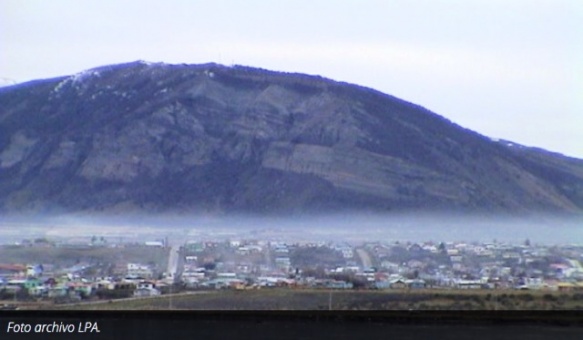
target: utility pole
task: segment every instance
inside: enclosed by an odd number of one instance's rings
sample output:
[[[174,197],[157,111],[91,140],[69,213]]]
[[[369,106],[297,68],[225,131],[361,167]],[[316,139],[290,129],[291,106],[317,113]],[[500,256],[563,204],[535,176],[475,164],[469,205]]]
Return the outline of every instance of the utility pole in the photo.
[[[172,291],[172,283],[170,286],[170,290],[169,294],[170,292],[169,305],[169,309],[171,310],[173,309],[172,302],[173,298]]]
[[[331,312],[332,308],[332,290],[330,290],[329,293],[329,309]]]

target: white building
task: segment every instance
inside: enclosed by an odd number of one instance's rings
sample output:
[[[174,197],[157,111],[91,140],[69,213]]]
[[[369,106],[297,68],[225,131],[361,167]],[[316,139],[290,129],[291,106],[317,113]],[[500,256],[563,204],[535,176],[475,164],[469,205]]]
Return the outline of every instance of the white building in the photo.
[[[143,281],[139,283],[138,283],[137,287],[133,294],[136,297],[142,297],[157,296],[161,294],[161,293],[157,288],[156,290],[156,286],[153,282],[147,281]]]
[[[147,265],[138,264],[134,263],[128,263],[127,266],[127,276],[130,277],[139,277],[147,279],[153,277],[153,270]]]

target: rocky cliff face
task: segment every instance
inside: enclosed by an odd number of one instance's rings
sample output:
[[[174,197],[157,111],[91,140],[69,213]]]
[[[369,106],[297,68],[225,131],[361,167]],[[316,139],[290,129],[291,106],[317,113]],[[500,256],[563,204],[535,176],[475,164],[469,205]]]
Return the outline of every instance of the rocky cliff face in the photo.
[[[264,213],[354,210],[394,211],[406,209],[423,210],[488,211],[524,212],[528,211],[583,212],[583,161],[502,141],[494,141],[459,126],[423,108],[373,90],[312,76],[280,73],[243,67],[227,67],[214,64],[198,65],[173,65],[136,62],[93,69],[73,76],[27,83],[0,89],[0,210],[5,211],[140,211],[243,212]]]

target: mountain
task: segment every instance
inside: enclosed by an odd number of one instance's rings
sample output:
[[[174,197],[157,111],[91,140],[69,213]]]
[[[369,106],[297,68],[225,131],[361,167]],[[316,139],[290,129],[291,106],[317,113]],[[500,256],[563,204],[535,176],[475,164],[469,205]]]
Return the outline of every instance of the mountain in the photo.
[[[0,212],[122,212],[289,213],[345,211],[392,211],[532,212],[581,213],[583,209],[583,161],[505,141],[496,141],[464,128],[424,108],[371,89],[314,76],[276,72],[240,66],[228,67],[216,64],[176,65],[134,62],[96,68],[71,76],[30,82],[0,89]]]

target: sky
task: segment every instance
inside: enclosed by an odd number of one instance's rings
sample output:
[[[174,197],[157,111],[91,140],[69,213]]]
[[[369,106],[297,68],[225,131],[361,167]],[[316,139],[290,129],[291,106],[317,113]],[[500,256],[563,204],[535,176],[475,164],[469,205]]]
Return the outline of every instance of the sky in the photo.
[[[244,1],[198,0],[85,0],[1,0],[0,5],[0,77],[22,81],[67,75],[98,66],[140,60],[158,62],[195,64],[213,62],[251,66],[280,71],[307,73],[370,87],[420,105],[461,125],[485,135],[583,158],[583,0],[327,0],[248,0]]]

